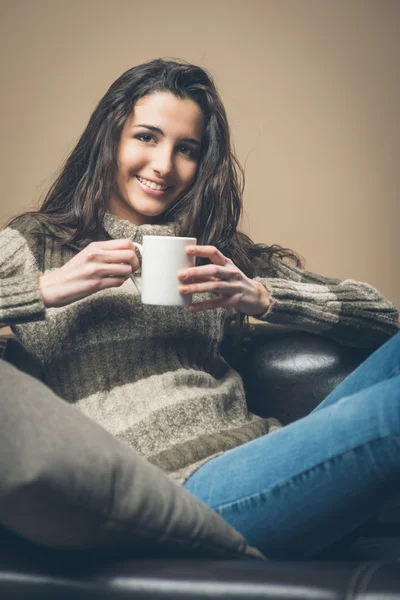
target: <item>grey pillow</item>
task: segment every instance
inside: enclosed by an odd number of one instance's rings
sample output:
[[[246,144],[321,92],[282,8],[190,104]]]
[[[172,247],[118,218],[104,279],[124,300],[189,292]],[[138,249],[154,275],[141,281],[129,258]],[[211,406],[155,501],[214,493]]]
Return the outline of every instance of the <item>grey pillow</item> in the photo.
[[[73,407],[64,402],[43,384],[0,359],[0,524],[7,529],[35,543],[55,548],[109,551],[114,550],[130,556],[193,556],[230,558],[241,557],[263,558],[261,553],[248,546],[244,538],[215,513],[200,502],[182,487],[175,484],[160,470]]]

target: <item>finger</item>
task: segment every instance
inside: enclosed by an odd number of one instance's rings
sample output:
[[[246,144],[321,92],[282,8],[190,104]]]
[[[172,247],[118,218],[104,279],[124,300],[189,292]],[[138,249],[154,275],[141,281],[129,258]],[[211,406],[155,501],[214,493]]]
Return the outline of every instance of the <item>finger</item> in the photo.
[[[134,250],[119,250],[105,251],[103,249],[101,253],[98,258],[104,262],[112,264],[123,263],[127,263],[137,268],[139,265],[139,261],[137,256]]]
[[[101,290],[120,286],[125,282],[127,278],[125,277],[105,277],[100,280],[99,287],[98,289]]]
[[[123,278],[128,278],[132,273],[132,266],[129,264],[119,264],[121,263],[114,264],[104,263],[98,268],[97,275],[101,278],[108,278],[112,277]]]
[[[237,283],[226,282],[220,281],[209,281],[200,283],[180,285],[178,288],[180,294],[208,293],[216,293],[228,296],[242,292],[242,287]]]
[[[234,307],[240,300],[240,294],[236,294],[228,297],[224,296],[220,296],[212,299],[199,302],[188,305],[187,310],[190,312],[198,312],[206,310],[210,310],[222,307],[226,308],[230,307]]]
[[[223,266],[232,262],[228,258],[223,255],[215,246],[210,246],[196,245],[186,247],[186,252],[191,255],[208,258],[215,264]]]
[[[197,281],[221,281],[221,279],[216,277],[211,276],[205,277],[197,277],[182,275],[178,275],[178,277],[181,283],[187,285],[193,283]]]
[[[108,240],[95,242],[91,242],[86,248],[98,248],[104,250],[130,249],[134,251],[135,247],[133,243],[130,239],[111,239],[113,240]]]
[[[241,275],[240,271],[235,271],[230,268],[213,264],[209,264],[200,266],[188,268],[179,272],[178,274],[178,278],[185,283],[189,283],[207,280],[211,281],[220,280],[228,281],[233,279],[238,280]]]
[[[124,263],[129,264],[135,272],[139,267],[139,260],[134,250],[130,249],[122,250],[105,250],[93,245],[86,248],[85,262],[89,265],[105,264],[107,263],[111,264]]]

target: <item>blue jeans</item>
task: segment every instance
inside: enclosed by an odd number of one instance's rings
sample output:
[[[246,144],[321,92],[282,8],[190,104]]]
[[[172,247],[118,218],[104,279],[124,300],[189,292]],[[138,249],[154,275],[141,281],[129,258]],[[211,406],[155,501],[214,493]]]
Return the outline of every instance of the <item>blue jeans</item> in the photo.
[[[309,415],[279,430],[238,447],[204,464],[185,482],[185,488],[215,511],[245,536],[249,543],[261,549],[268,558],[304,558],[312,556],[341,538],[375,515],[383,505],[394,499],[400,492],[400,332],[375,352],[349,376]]]

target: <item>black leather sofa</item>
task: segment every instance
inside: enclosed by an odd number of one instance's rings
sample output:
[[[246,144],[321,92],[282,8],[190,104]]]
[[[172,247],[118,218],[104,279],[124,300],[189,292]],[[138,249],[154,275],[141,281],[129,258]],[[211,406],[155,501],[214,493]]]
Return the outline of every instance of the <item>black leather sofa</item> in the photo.
[[[41,548],[4,530],[0,530],[0,599],[107,599],[207,599],[308,599],[400,599],[400,505],[390,505],[372,521],[311,560],[299,562],[234,560],[152,559],[137,560],[111,556],[106,559],[75,552]],[[346,376],[368,356],[369,351],[345,348],[329,340],[300,332],[280,332],[256,336],[236,347],[228,342],[224,349],[225,356],[243,376],[250,408],[259,414],[278,417],[285,425],[307,414]],[[31,375],[40,378],[40,368],[17,341],[3,336],[0,340],[0,352],[5,360]]]

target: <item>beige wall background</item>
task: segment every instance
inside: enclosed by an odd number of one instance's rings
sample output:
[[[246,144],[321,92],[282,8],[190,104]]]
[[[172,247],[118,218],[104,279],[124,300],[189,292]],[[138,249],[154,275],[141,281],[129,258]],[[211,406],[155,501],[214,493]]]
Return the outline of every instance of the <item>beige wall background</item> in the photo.
[[[137,63],[156,57],[179,57],[207,68],[215,78],[228,112],[237,153],[246,170],[245,217],[243,228],[256,242],[277,243],[296,249],[306,258],[308,268],[325,275],[364,280],[379,288],[390,299],[400,306],[399,245],[400,65],[400,2],[393,0],[177,0],[0,0],[1,82],[1,171],[0,226],[15,214],[34,205],[77,140],[98,100],[121,73]]]

